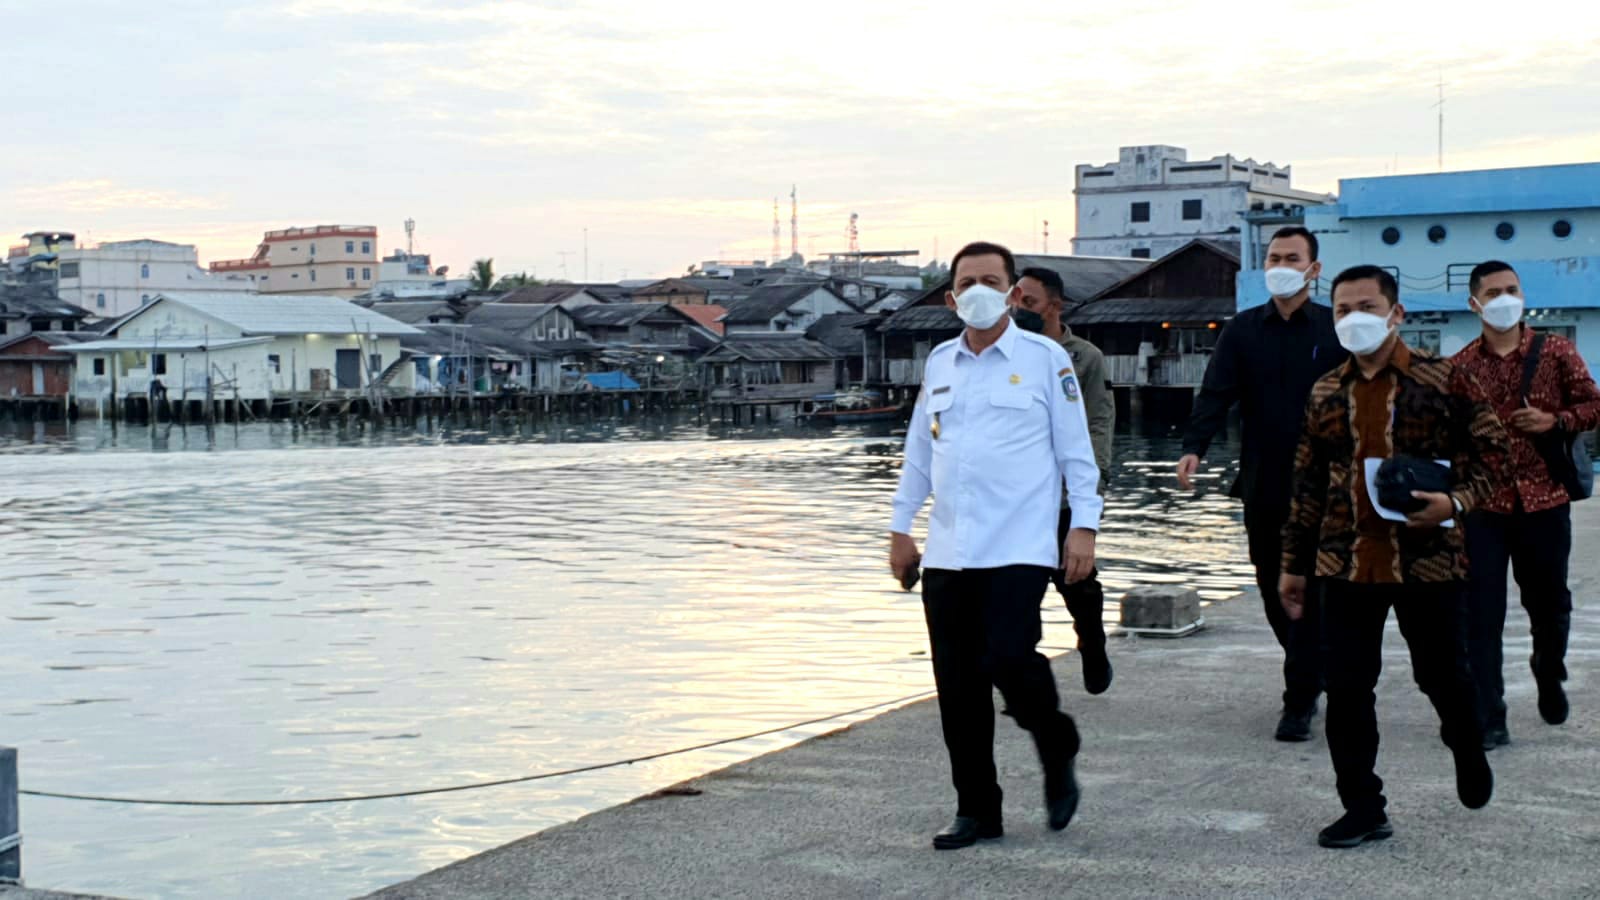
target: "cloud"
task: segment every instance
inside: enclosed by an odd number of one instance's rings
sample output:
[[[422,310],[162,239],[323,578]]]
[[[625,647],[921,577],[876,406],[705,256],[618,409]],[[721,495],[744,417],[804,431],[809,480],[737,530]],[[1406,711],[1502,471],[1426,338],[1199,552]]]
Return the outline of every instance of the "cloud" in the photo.
[[[226,205],[224,199],[162,190],[122,186],[109,179],[79,179],[38,186],[23,187],[15,192],[11,199],[14,207],[26,211],[49,214],[99,213],[122,210],[138,210],[204,211],[221,209]]]

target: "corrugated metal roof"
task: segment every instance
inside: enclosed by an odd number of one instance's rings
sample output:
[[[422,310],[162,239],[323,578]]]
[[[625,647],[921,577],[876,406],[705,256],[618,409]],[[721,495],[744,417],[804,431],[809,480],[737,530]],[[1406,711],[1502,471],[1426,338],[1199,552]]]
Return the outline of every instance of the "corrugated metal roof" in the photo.
[[[840,354],[827,347],[800,334],[740,336],[726,339],[702,357],[701,362],[713,362],[737,360],[775,362],[804,361],[826,361],[840,358]]]
[[[953,337],[961,331],[963,326],[955,312],[946,306],[915,305],[904,308],[892,315],[878,326],[878,331],[886,333],[925,332],[941,333]]]
[[[43,317],[81,319],[90,315],[86,310],[61,300],[52,285],[42,284],[0,284],[0,319],[13,319]]]
[[[447,301],[380,301],[366,308],[407,324],[414,324],[425,321],[431,316],[439,314],[454,318],[455,310]]]
[[[207,350],[217,351],[253,345],[263,345],[272,343],[272,337],[260,336],[254,337],[219,339],[208,342],[195,338],[124,338],[89,341],[77,344],[63,345],[62,349],[76,353],[131,351],[196,352]]]
[[[1068,326],[1124,324],[1141,324],[1165,322],[1192,324],[1226,321],[1235,314],[1235,299],[1231,297],[1198,299],[1190,298],[1108,298],[1091,302],[1070,310],[1065,317]]]
[[[609,327],[618,328],[629,327],[666,308],[666,303],[623,303],[621,304],[599,304],[580,307],[570,311],[574,318],[584,327]]]
[[[880,317],[875,315],[858,313],[840,313],[823,316],[805,332],[806,337],[845,355],[858,355],[862,352],[863,342],[863,332],[861,327],[879,321]]]
[[[828,290],[824,284],[816,282],[762,286],[752,289],[749,295],[726,304],[728,311],[722,320],[724,324],[763,324],[771,321],[793,306],[819,290]]]
[[[139,312],[122,319],[123,325],[162,302],[175,303],[232,325],[248,335],[339,334],[370,334],[376,336],[398,336],[416,333],[413,327],[377,312],[363,308],[338,297],[317,295],[261,295],[217,292],[213,293],[186,293],[182,297],[158,293],[156,300]]]

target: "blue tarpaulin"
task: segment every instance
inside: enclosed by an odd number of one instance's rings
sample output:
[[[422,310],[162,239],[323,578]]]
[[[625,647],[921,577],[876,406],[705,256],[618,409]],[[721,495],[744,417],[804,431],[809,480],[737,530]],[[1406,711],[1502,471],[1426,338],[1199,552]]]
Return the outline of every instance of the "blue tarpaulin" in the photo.
[[[641,386],[625,373],[620,371],[615,372],[591,373],[582,376],[594,389],[609,390],[637,390]]]

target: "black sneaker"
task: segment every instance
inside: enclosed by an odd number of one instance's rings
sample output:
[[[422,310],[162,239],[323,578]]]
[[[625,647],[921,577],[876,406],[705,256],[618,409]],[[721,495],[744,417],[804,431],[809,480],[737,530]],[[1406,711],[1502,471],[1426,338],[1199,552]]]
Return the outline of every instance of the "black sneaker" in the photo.
[[[1538,683],[1538,708],[1541,716],[1546,723],[1552,725],[1561,725],[1567,720],[1569,713],[1569,704],[1561,682],[1555,679],[1540,679]]]
[[[1285,707],[1275,733],[1275,740],[1286,742],[1305,742],[1311,740],[1311,721],[1317,711],[1317,705],[1314,700],[1311,704],[1299,708]]]
[[[1482,746],[1486,752],[1511,744],[1511,741],[1507,726],[1503,724],[1487,726],[1483,731]]]
[[[1079,652],[1082,660],[1083,677],[1086,691],[1092,695],[1103,694],[1109,687],[1113,678],[1113,671],[1104,644],[1080,646]]]
[[[1454,752],[1458,796],[1463,805],[1470,809],[1480,809],[1488,804],[1492,796],[1494,784],[1493,773],[1482,747],[1468,747]]]
[[[1393,829],[1384,813],[1347,812],[1343,817],[1319,832],[1318,842],[1321,847],[1341,849],[1354,848],[1365,842],[1383,840],[1392,836]]]

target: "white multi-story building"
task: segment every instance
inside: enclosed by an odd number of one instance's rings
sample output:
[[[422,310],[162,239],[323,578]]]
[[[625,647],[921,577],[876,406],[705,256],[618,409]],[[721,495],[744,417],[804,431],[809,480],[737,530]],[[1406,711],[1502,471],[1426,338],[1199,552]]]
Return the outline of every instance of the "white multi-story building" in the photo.
[[[1118,161],[1101,166],[1077,165],[1075,174],[1076,234],[1072,241],[1074,255],[1143,258],[1159,258],[1199,238],[1239,242],[1243,212],[1321,205],[1330,202],[1330,196],[1291,188],[1291,169],[1224,154],[1204,161],[1189,161],[1184,148],[1162,145],[1120,147]]]
[[[217,275],[200,268],[196,246],[147,239],[107,242],[91,247],[79,247],[70,233],[40,233],[26,235],[28,252],[54,253],[60,299],[102,318],[114,318],[130,313],[162,293],[176,298],[195,293],[253,293],[257,286],[249,277]],[[54,240],[44,240],[47,234]]]

